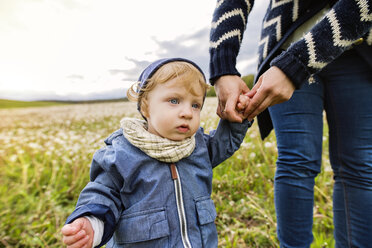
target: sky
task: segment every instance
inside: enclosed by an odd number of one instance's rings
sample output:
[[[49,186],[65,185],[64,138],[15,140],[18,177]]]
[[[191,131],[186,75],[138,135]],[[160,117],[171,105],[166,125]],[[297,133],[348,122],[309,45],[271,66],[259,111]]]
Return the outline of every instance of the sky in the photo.
[[[148,64],[157,59],[167,57],[184,57],[192,60],[198,64],[208,76],[209,55],[208,50],[210,25],[217,0],[138,0],[134,1],[114,0],[0,0],[0,98],[19,100],[81,100],[122,98],[127,88],[138,79],[140,73]],[[269,0],[258,0],[255,4],[249,17],[247,26],[238,60],[237,68],[244,75],[255,72],[257,64],[257,45],[263,16]]]

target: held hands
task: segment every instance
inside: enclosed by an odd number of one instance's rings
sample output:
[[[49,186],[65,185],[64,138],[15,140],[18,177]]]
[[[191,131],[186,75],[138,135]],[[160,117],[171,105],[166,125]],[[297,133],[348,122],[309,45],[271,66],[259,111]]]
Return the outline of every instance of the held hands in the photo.
[[[263,73],[260,77],[255,85],[252,89],[252,91],[256,91],[256,93],[245,110],[244,112],[244,116],[247,116],[248,119],[252,119],[267,108],[276,104],[284,102],[290,99],[295,89],[294,85],[288,77],[277,67],[273,66]]]
[[[65,225],[61,230],[63,237],[63,243],[68,246],[66,247],[69,248],[88,248],[92,247],[94,235],[94,232],[89,220],[83,217],[82,217],[75,220],[70,224]]]
[[[219,101],[217,113],[221,118],[236,122],[240,122],[246,118],[250,121],[268,107],[286,101],[290,99],[295,89],[294,85],[286,75],[278,68],[274,66],[267,70],[259,79],[250,92],[248,88],[240,77],[228,75],[220,77],[216,82],[215,86]],[[243,94],[245,96],[238,96]]]
[[[245,119],[242,111],[248,106],[249,89],[243,80],[239,76],[233,75],[226,75],[221,77],[217,80],[215,84],[215,88],[218,98],[217,115],[223,119],[226,119],[232,122],[241,122]],[[247,94],[247,97],[244,95]]]

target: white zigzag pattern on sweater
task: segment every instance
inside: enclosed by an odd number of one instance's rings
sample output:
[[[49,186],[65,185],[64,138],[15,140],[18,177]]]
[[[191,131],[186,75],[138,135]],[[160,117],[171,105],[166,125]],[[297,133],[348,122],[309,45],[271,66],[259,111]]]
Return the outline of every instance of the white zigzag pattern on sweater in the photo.
[[[242,30],[245,30],[246,23],[246,19],[244,16],[243,10],[241,9],[235,9],[231,11],[227,13],[226,13],[222,16],[215,22],[212,22],[211,27],[215,29],[220,24],[224,21],[234,16],[239,15],[240,15],[244,24],[244,29]],[[224,41],[230,38],[237,36],[239,40],[239,43],[241,43],[241,39],[242,35],[240,30],[236,29],[230,31],[223,34],[216,42],[210,41],[210,48],[216,48]],[[249,13],[251,9],[251,5],[249,2],[249,0],[245,0],[245,2],[247,6],[247,13]],[[226,0],[219,0],[216,5],[216,9],[220,7],[224,2]]]
[[[359,39],[354,40],[344,39],[341,38],[341,29],[334,9],[331,9],[326,15],[325,17],[329,22],[331,26],[333,43],[334,46],[343,47],[348,47],[350,46]],[[309,58],[308,66],[315,68],[320,69],[329,64],[324,62],[316,61],[316,57],[315,44],[311,32],[310,32],[305,35],[304,39],[307,45],[308,50]],[[368,21],[372,20],[372,15],[368,13],[368,3],[364,0],[356,0],[358,6],[360,10],[361,21]],[[371,45],[372,41],[372,28],[367,37],[367,44]]]
[[[246,13],[249,13],[251,9],[251,3],[250,5],[249,0],[245,0],[245,1],[247,5],[247,10],[248,12]]]
[[[293,10],[292,21],[293,21],[297,20],[298,16],[298,12],[299,6],[298,0],[282,0],[280,1],[272,0],[272,9],[273,9],[284,4],[288,3],[293,2]]]
[[[218,40],[214,42],[212,40],[210,43],[210,47],[212,48],[216,48],[224,41],[230,38],[237,36],[239,40],[239,44],[241,41],[241,33],[239,29],[235,29],[233,30],[223,34]]]
[[[333,43],[334,46],[344,47],[348,47],[349,46],[357,40],[355,40],[341,39],[341,35],[339,22],[338,21],[334,10],[332,9],[327,13],[326,17],[328,20],[331,26],[332,31]]]
[[[250,5],[249,0],[245,0],[246,5],[247,3],[247,8],[248,14],[250,12],[251,8],[251,3]],[[216,9],[220,7],[223,3],[225,0],[221,0],[219,1],[218,1],[216,5]]]
[[[309,61],[308,65],[309,67],[318,68],[322,68],[327,65],[327,63],[316,61],[316,57],[315,44],[313,40],[312,34],[313,33],[309,32],[304,36],[305,41],[307,45],[309,57]]]
[[[276,36],[277,41],[279,41],[281,37],[281,15],[274,18],[267,22],[265,21],[263,25],[264,28],[266,28],[276,23]],[[260,47],[263,43],[264,44],[263,53],[262,52],[263,59],[265,59],[267,55],[268,45],[269,40],[269,36],[266,36],[260,40],[259,45]]]
[[[368,45],[372,45],[372,28],[371,28],[367,37],[367,40],[366,41]]]
[[[263,27],[266,28],[274,24],[276,24],[276,39],[278,42],[281,38],[281,19],[282,15],[278,16],[266,22],[266,20],[263,24]]]
[[[216,8],[216,9],[220,7],[224,1],[225,0],[220,0],[222,1],[218,1],[215,8]]]
[[[272,0],[272,6],[271,8],[273,9],[282,5],[293,2],[293,13],[292,18],[294,22],[298,17],[298,14],[299,4],[298,0]],[[282,35],[281,32],[281,20],[282,16],[280,15],[276,17],[264,22],[263,27],[266,28],[276,23],[276,40],[278,41],[280,40]],[[267,55],[269,36],[265,36],[260,40],[259,45],[265,44],[264,45],[262,56],[264,60],[265,59]]]
[[[259,41],[259,45],[260,47],[263,43],[264,44],[263,53],[263,58],[266,58],[268,49],[268,46],[269,36],[264,37],[266,38],[261,39],[260,43]]]
[[[212,22],[211,27],[212,28],[217,28],[218,25],[224,21],[232,17],[240,15],[242,19],[244,25],[244,29],[245,29],[246,19],[245,19],[243,11],[240,9],[235,9],[222,15],[216,22]]]
[[[371,6],[368,6],[368,2],[365,0],[356,0],[358,5],[360,9],[361,15],[361,19],[359,20],[364,21],[371,21],[372,19],[372,13],[368,13],[369,11],[369,7]]]

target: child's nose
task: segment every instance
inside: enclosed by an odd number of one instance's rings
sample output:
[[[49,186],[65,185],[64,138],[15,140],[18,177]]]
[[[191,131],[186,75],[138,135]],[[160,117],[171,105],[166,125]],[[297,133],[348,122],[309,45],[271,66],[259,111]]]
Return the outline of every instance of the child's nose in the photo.
[[[192,111],[192,107],[184,106],[181,111],[181,117],[186,118],[191,118],[193,113]]]

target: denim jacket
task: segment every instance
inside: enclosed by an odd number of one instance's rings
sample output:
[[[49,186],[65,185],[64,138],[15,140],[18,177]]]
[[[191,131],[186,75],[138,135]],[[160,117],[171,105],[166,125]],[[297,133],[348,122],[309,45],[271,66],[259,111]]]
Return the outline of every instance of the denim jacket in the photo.
[[[92,215],[104,221],[104,233],[100,246],[108,242],[106,247],[209,247],[217,247],[218,241],[216,227],[214,223],[216,216],[215,206],[211,199],[212,185],[212,169],[231,156],[240,146],[251,123],[246,121],[240,124],[221,120],[217,129],[205,134],[203,128],[199,128],[195,136],[196,146],[192,154],[175,163],[175,166],[153,159],[136,147],[130,144],[120,129],[113,133],[105,140],[106,146],[95,153],[92,161],[90,175],[91,180],[82,191],[79,197],[75,211],[68,218],[66,223],[70,223],[77,218],[87,215]]]

